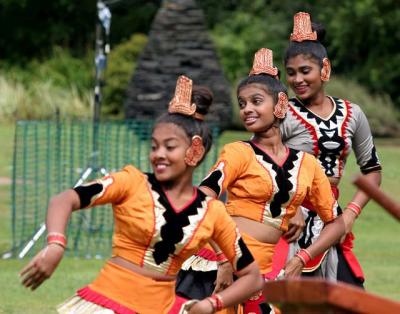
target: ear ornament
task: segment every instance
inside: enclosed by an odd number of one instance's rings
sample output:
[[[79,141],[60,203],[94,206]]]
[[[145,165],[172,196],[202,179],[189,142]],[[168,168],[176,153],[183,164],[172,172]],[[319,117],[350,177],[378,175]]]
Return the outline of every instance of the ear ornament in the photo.
[[[286,93],[282,92],[279,92],[278,97],[278,101],[276,105],[273,114],[274,112],[275,117],[281,119],[285,118],[286,115],[289,107],[288,97]]]
[[[195,167],[202,158],[205,152],[205,148],[204,147],[202,138],[198,135],[196,135],[192,137],[191,142],[191,146],[187,149],[186,154],[184,159],[185,163],[189,166]]]

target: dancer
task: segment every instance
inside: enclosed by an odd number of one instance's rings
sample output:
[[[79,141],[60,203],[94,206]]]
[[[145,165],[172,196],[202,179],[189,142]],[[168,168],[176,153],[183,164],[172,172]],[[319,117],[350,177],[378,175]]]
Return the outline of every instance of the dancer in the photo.
[[[337,241],[344,232],[350,230],[356,215],[351,211],[346,211],[337,219],[337,203],[330,191],[330,184],[316,160],[312,155],[289,148],[282,143],[279,125],[285,117],[288,107],[287,90],[277,77],[278,71],[272,61],[272,51],[264,48],[256,53],[251,74],[238,85],[237,93],[241,120],[248,131],[254,133],[251,141],[239,141],[225,145],[214,167],[201,184],[201,189],[210,196],[217,197],[227,190],[228,196],[226,208],[239,228],[246,244],[260,267],[261,274],[265,275],[271,271],[272,257],[276,243],[287,228],[289,220],[306,197],[312,202],[327,225],[319,239],[308,248],[300,250],[285,266],[285,277],[292,277],[300,275],[304,264]],[[260,292],[244,303],[244,313],[264,313],[268,311]],[[223,260],[220,253],[216,260]]]
[[[65,234],[71,211],[109,203],[113,205],[115,221],[112,256],[92,283],[77,291],[76,295],[57,308],[60,313],[121,313],[125,314],[142,313],[177,313],[183,301],[175,298],[175,276],[184,260],[197,251],[209,240],[213,240],[220,246],[239,278],[237,282],[224,291],[202,300],[189,302],[183,307],[191,313],[211,313],[244,300],[263,286],[258,268],[242,239],[234,223],[227,213],[223,203],[207,196],[200,190],[192,185],[193,173],[211,147],[212,141],[211,134],[203,120],[210,104],[210,94],[206,94],[204,89],[192,91],[192,81],[182,75],[178,80],[174,97],[169,106],[168,112],[157,119],[153,129],[150,160],[154,174],[143,173],[131,165],[126,166],[123,170],[87,184],[63,192],[50,199],[46,222],[48,232],[47,245],[21,272],[23,285],[34,290],[52,274],[63,256],[67,242]]]
[[[353,149],[362,174],[372,183],[378,186],[381,181],[381,166],[376,151],[367,118],[359,106],[346,100],[326,95],[324,88],[330,77],[331,66],[325,47],[321,44],[325,31],[321,25],[312,24],[309,13],[299,12],[294,17],[294,27],[284,59],[287,83],[297,96],[289,101],[289,111],[281,126],[283,141],[289,147],[313,154],[328,177],[335,197],[339,197],[338,185],[342,176],[347,158]],[[341,281],[363,287],[364,276],[361,268],[352,250],[354,236],[350,231],[341,243],[329,251],[322,254],[308,263],[304,270],[305,274],[313,276],[322,276],[329,279]],[[299,248],[306,248],[317,239],[324,225],[311,203],[306,200],[303,204],[302,211],[306,224],[306,228],[297,242],[292,244],[290,256]],[[346,208],[353,210],[359,215],[370,197],[358,189]],[[277,249],[277,253],[286,251],[284,243],[280,243]]]

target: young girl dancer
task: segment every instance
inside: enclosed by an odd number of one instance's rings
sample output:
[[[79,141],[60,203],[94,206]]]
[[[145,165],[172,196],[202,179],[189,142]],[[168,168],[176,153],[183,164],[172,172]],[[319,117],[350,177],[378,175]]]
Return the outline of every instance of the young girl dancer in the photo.
[[[331,67],[325,47],[320,43],[326,31],[319,25],[312,25],[309,13],[299,12],[294,17],[294,27],[284,59],[287,83],[296,95],[289,103],[289,111],[281,126],[283,141],[289,147],[313,154],[318,160],[321,167],[329,179],[333,193],[337,199],[339,195],[338,185],[342,176],[347,158],[353,149],[361,172],[373,183],[379,186],[381,179],[381,167],[376,151],[367,119],[359,106],[346,100],[326,95],[324,88],[330,77]],[[322,276],[330,279],[342,281],[363,287],[364,275],[358,262],[352,251],[354,235],[349,231],[341,244],[322,254],[308,263],[304,269],[305,274]],[[306,200],[303,204],[302,210],[306,224],[304,231],[298,241],[291,246],[292,255],[298,248],[306,248],[318,238],[324,225],[311,203]],[[369,197],[358,189],[346,207],[359,215],[363,207],[367,204]],[[277,251],[285,252],[284,246],[279,245]]]
[[[279,126],[286,115],[288,107],[288,100],[285,86],[277,78],[278,71],[272,61],[272,51],[264,48],[256,53],[251,74],[238,85],[237,93],[241,120],[248,131],[253,132],[251,141],[240,141],[225,145],[215,165],[210,173],[201,183],[201,189],[210,196],[217,197],[227,190],[228,196],[226,207],[241,232],[244,240],[258,264],[263,275],[271,271],[272,257],[275,246],[282,234],[287,230],[288,222],[307,196],[327,225],[319,239],[306,249],[299,250],[285,267],[285,277],[299,276],[303,267],[311,258],[319,254],[329,247],[350,229],[355,217],[354,212],[346,210],[340,217],[336,218],[337,203],[332,195],[329,182],[314,156],[285,146],[282,141]],[[244,313],[264,313],[267,309],[260,292],[244,303]],[[220,255],[216,260],[222,260]]]
[[[66,245],[66,227],[72,211],[108,203],[113,205],[115,221],[112,255],[93,282],[77,291],[76,295],[58,308],[59,313],[121,313],[125,314],[142,313],[176,313],[180,307],[175,297],[175,276],[184,260],[197,251],[211,239],[220,246],[239,278],[232,286],[220,293],[198,301],[192,301],[184,306],[191,313],[211,313],[244,300],[263,286],[258,268],[242,239],[234,223],[227,213],[223,203],[209,197],[192,185],[193,172],[209,150],[212,142],[211,135],[203,119],[208,110],[210,95],[205,95],[203,89],[192,94],[192,81],[182,75],[178,80],[175,95],[169,106],[169,110],[156,121],[153,131],[150,157],[153,173],[143,173],[131,165],[120,171],[90,183],[63,192],[50,199],[47,215],[48,244],[21,272],[23,285],[34,290],[52,274],[63,256]]]

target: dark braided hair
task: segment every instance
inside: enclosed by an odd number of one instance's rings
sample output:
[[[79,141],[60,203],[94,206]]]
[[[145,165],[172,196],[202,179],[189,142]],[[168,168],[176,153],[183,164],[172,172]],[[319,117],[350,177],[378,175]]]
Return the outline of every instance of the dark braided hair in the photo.
[[[193,136],[197,135],[202,138],[205,151],[203,158],[199,163],[203,160],[206,155],[211,148],[212,144],[212,134],[206,122],[203,121],[190,116],[188,116],[178,113],[172,113],[166,112],[159,117],[156,121],[153,128],[157,125],[161,123],[170,123],[174,124],[183,129],[185,133],[191,141]],[[213,95],[211,91],[208,87],[204,86],[194,85],[192,89],[192,95],[191,102],[196,104],[196,112],[202,115],[206,115],[209,111],[209,109],[213,101]]]

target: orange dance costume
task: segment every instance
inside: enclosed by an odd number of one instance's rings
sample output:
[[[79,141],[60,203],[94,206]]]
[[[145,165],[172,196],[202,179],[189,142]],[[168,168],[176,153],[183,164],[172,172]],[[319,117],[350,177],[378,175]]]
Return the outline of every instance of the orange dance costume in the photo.
[[[306,197],[314,205],[316,210],[325,223],[332,221],[337,217],[337,203],[333,197],[328,179],[324,174],[317,161],[312,155],[288,148],[286,160],[281,164],[276,164],[272,158],[252,141],[238,141],[224,146],[219,159],[208,176],[200,184],[212,190],[218,195],[228,191],[228,200],[226,207],[231,216],[240,216],[269,225],[283,232],[287,230],[289,219],[294,216],[298,207]],[[246,234],[242,233],[245,242],[259,265],[261,273],[265,275],[271,270],[272,258],[275,244],[261,243]]]
[[[112,255],[120,257],[145,269],[167,275],[176,275],[184,260],[199,250],[211,238],[219,245],[233,266],[235,270],[241,270],[252,262],[253,258],[243,242],[234,222],[227,214],[223,203],[208,197],[198,189],[194,189],[193,197],[183,208],[178,210],[172,206],[166,194],[153,174],[146,174],[131,166],[126,166],[123,170],[86,185],[75,188],[81,200],[81,208],[112,203],[115,222],[113,240]],[[78,297],[109,309],[117,313],[129,314],[136,313],[169,313],[175,301],[175,281],[158,281],[134,272],[108,261],[94,281],[77,292]]]

